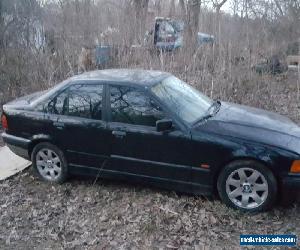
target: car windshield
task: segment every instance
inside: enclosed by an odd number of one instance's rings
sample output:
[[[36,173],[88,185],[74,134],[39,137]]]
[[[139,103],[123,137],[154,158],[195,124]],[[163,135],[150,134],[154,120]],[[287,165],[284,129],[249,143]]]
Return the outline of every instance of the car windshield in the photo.
[[[172,76],[165,79],[160,83],[156,85],[151,88],[152,91],[165,105],[179,116],[183,120],[187,123],[193,124],[205,116],[207,111],[214,102],[209,98],[179,79],[173,76]]]

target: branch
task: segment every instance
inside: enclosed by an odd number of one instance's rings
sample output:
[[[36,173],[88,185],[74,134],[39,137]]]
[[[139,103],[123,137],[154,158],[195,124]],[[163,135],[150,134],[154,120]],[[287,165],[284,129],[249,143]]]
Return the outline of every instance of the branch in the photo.
[[[219,11],[223,5],[228,1],[226,0],[222,0],[220,3],[213,1],[213,4],[214,8],[218,9]]]
[[[284,13],[281,7],[279,2],[277,1],[279,0],[274,0],[275,2],[275,4],[279,11],[282,17],[284,14]]]

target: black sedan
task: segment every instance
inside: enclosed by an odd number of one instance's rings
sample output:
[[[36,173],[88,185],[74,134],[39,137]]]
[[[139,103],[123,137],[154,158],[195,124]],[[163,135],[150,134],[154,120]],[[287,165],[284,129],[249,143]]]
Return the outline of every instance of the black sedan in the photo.
[[[24,158],[31,159],[35,171],[39,177],[47,181],[61,183],[71,174],[89,175],[150,184],[185,192],[208,195],[218,193],[221,199],[229,206],[246,211],[262,211],[271,207],[284,190],[300,188],[300,128],[289,119],[274,113],[226,102],[214,101],[172,75],[163,71],[125,70],[107,70],[90,72],[70,78],[48,91],[20,98],[3,106],[2,125],[5,129],[2,137],[11,150]]]

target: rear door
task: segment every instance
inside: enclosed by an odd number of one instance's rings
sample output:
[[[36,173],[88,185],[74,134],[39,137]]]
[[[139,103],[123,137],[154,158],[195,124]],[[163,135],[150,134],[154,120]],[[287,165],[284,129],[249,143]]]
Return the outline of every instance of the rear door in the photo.
[[[110,101],[110,107],[108,127],[111,132],[111,149],[112,169],[122,173],[126,176],[152,182],[156,182],[174,184],[178,187],[179,184],[188,185],[190,178],[192,157],[190,157],[191,148],[190,144],[190,134],[180,130],[175,123],[174,130],[167,132],[157,132],[155,127],[156,121],[165,118],[169,117],[150,96],[143,89],[116,85],[111,85],[108,94]]]
[[[105,85],[94,83],[80,83],[72,85],[56,96],[48,103],[46,108],[49,116],[49,126],[51,133],[51,135],[59,146],[63,148],[67,156],[68,163],[79,168],[86,167],[100,168],[102,164],[109,155],[109,147],[107,141],[110,135],[107,129],[107,124],[104,120],[104,94]]]

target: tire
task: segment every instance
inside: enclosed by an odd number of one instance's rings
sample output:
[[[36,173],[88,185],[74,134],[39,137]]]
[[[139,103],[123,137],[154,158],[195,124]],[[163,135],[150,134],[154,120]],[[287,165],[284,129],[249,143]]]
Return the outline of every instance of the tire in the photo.
[[[291,207],[297,202],[297,200],[298,190],[292,187],[282,187],[280,190],[280,194],[279,205],[286,208]]]
[[[32,164],[34,173],[42,180],[54,183],[63,183],[67,179],[68,175],[68,167],[66,159],[63,153],[59,148],[52,144],[47,142],[43,142],[36,145],[33,150],[31,156]]]
[[[276,179],[271,171],[261,163],[254,161],[243,161],[241,160],[230,163],[225,167],[220,174],[217,181],[217,187],[220,198],[227,206],[246,212],[258,212],[265,211],[271,208],[277,199],[277,193],[278,187]]]

